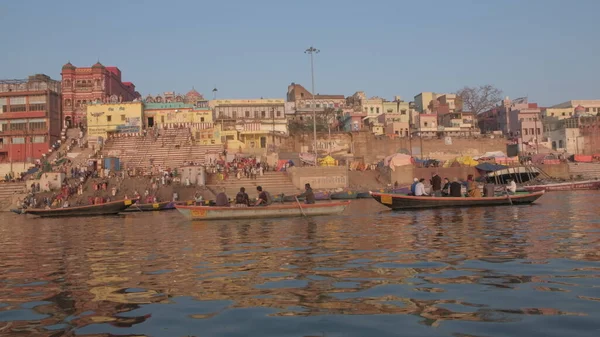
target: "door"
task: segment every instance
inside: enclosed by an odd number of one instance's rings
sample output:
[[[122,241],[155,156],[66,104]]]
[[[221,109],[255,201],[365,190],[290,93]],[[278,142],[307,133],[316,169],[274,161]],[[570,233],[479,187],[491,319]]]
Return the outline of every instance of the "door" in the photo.
[[[148,127],[153,127],[154,125],[154,117],[148,117]]]
[[[260,137],[260,147],[262,148],[266,148],[266,137]]]

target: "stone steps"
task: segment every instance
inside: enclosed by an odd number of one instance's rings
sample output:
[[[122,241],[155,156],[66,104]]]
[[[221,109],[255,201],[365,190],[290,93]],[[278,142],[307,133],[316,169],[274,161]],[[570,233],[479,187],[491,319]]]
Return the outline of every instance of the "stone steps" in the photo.
[[[264,176],[259,176],[255,179],[251,179],[243,177],[239,180],[233,176],[226,180],[222,181],[217,181],[214,174],[207,180],[207,185],[217,193],[224,189],[226,194],[230,197],[235,196],[241,187],[245,187],[248,194],[253,197],[257,194],[256,187],[261,186],[273,196],[283,193],[283,194],[290,195],[301,193],[301,191],[294,186],[289,178],[285,173],[279,172],[265,172]]]
[[[600,178],[600,163],[569,163],[570,174],[575,177],[579,175],[586,179],[593,179]]]
[[[0,183],[0,200],[2,200],[10,197],[15,194],[20,193],[24,193],[26,188],[26,186],[25,182],[17,182],[15,183]]]

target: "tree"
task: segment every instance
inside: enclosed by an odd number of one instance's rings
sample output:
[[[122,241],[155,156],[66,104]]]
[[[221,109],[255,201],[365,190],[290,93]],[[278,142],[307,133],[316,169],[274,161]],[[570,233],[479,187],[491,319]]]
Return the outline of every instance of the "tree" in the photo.
[[[489,85],[482,85],[478,87],[470,87],[466,86],[456,92],[456,94],[463,106],[463,111],[469,111],[476,115],[495,107],[498,102],[502,100],[502,91],[494,86],[487,84]]]

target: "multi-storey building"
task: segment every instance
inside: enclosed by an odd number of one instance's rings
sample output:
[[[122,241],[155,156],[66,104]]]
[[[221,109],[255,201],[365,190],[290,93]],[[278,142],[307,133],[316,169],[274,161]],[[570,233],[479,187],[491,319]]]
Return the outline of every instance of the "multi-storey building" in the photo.
[[[106,67],[99,62],[90,67],[76,67],[69,62],[62,67],[62,107],[65,127],[69,127],[85,125],[86,121],[86,106],[91,103],[115,103],[131,101],[141,98],[139,94],[135,89],[135,85],[130,82],[122,82],[121,75],[121,71],[116,67]]]
[[[570,118],[576,114],[581,115],[586,114],[595,116],[600,114],[600,100],[571,100],[566,102],[565,102],[546,108],[544,113],[544,117],[555,117],[559,119],[563,119]]]
[[[213,108],[215,122],[218,123],[222,131],[222,137],[229,148],[237,149],[241,148],[249,151],[256,152],[267,149],[269,144],[273,144],[275,139],[288,134],[288,126],[285,111],[285,105],[286,103],[284,99],[264,99],[229,99],[213,100],[209,101],[209,105]]]
[[[59,81],[53,80],[46,75],[38,74],[23,80],[0,80],[0,162],[30,162],[34,159],[40,159],[60,137],[61,129],[61,117],[60,100],[61,86]]]
[[[340,110],[347,104],[344,95],[324,95],[318,94],[314,95],[314,107],[312,106],[313,100],[313,95],[301,85],[293,83],[288,86],[287,97],[287,102],[294,102],[295,106],[295,112],[292,118],[297,120],[307,118],[312,118],[313,110],[318,114],[322,113],[329,109]]]

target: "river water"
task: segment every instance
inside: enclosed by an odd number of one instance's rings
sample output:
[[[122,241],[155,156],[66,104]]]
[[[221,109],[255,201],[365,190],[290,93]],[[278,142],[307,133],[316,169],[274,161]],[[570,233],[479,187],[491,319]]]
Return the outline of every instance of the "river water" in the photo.
[[[372,200],[357,200],[342,216],[305,219],[199,222],[188,222],[176,211],[150,214],[142,213],[118,217],[39,220],[6,213],[0,215],[0,336],[414,336],[600,336],[600,191],[548,193],[536,205],[481,208],[389,212]]]

